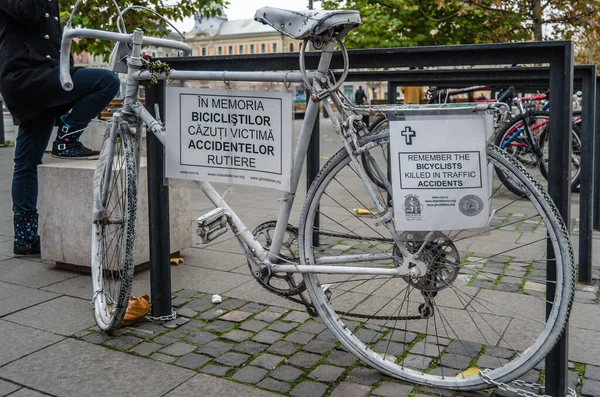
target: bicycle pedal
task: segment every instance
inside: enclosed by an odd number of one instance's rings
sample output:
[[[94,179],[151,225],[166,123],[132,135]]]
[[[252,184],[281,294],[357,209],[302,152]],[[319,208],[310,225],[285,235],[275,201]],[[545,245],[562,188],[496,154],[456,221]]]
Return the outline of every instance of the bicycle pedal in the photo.
[[[196,220],[198,225],[197,230],[197,235],[201,238],[201,244],[207,244],[223,234],[227,232],[228,216],[227,210],[223,208],[217,208],[201,216]]]

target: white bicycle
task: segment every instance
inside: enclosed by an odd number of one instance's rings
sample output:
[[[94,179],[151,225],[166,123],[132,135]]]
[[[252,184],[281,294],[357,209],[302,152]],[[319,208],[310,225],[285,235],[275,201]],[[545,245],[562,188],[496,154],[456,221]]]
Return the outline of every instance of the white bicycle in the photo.
[[[392,377],[416,383],[459,390],[488,388],[490,382],[507,382],[527,372],[547,355],[563,332],[568,320],[573,294],[574,266],[568,231],[550,197],[520,163],[493,145],[487,147],[487,159],[525,192],[526,199],[514,198],[495,180],[490,200],[495,213],[488,235],[435,231],[424,233],[396,231],[391,203],[393,185],[387,180],[389,132],[387,127],[369,135],[358,113],[410,112],[416,107],[404,106],[360,108],[347,104],[340,89],[349,70],[348,55],[341,39],[361,21],[356,11],[288,11],[266,7],[257,12],[256,19],[293,38],[303,40],[298,73],[280,73],[172,71],[169,76],[159,75],[159,79],[254,81],[304,82],[310,98],[294,156],[290,191],[283,196],[278,220],[264,223],[251,232],[210,183],[197,182],[216,209],[199,219],[199,235],[207,242],[228,228],[235,233],[248,259],[249,268],[259,284],[277,295],[304,303],[310,311],[314,310],[346,349],[367,364]],[[178,49],[190,53],[190,48],[183,43],[146,37],[138,29],[133,34],[74,29],[68,24],[64,31],[61,59],[61,77],[65,90],[72,87],[67,61],[72,38],[79,37],[114,40],[126,50],[127,90],[123,108],[113,114],[94,177],[92,276],[96,323],[105,331],[120,326],[131,290],[136,232],[138,171],[140,154],[139,139],[143,126],[165,143],[164,127],[139,103],[138,90],[139,81],[151,79],[150,72],[141,70],[141,46],[148,44]],[[323,106],[344,145],[322,168],[306,195],[298,229],[288,223],[311,133],[319,105]],[[336,43],[343,56],[345,67],[341,78],[336,82],[329,68]],[[309,73],[304,66],[304,54],[309,43],[321,53],[318,69]],[[379,176],[375,182],[365,171],[365,163]],[[313,233],[320,234],[321,245],[313,245]],[[487,371],[463,372],[472,365]],[[360,216],[353,208],[367,209]],[[554,255],[547,257],[546,244]]]

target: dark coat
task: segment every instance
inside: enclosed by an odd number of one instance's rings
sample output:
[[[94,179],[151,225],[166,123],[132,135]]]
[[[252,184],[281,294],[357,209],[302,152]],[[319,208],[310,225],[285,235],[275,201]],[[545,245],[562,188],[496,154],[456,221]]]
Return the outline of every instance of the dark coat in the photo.
[[[59,79],[59,60],[61,37],[61,28],[59,16],[58,0],[0,0],[0,91],[9,110],[15,120],[15,124],[21,124],[36,117],[48,108],[49,101],[61,93],[62,89]]]

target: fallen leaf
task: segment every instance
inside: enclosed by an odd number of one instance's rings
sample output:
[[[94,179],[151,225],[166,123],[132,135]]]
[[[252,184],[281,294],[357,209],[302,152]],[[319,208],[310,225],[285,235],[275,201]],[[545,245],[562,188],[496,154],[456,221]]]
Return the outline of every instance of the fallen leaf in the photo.
[[[182,258],[176,257],[174,258],[170,258],[170,263],[173,265],[178,265],[183,263],[184,261],[184,259]]]
[[[472,367],[468,369],[458,374],[457,373],[457,377],[465,378],[468,377],[476,376],[478,375],[480,371],[478,367]]]

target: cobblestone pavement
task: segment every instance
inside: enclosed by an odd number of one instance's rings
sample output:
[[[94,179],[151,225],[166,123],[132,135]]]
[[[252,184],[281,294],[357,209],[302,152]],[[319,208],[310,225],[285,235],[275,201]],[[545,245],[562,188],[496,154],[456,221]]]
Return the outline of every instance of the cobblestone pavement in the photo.
[[[11,149],[0,149],[0,249],[0,356],[0,396],[50,395],[59,396],[103,395],[182,396],[267,396],[280,395],[317,397],[460,395],[465,396],[506,396],[504,392],[491,389],[475,393],[459,393],[402,383],[372,370],[345,351],[319,318],[310,317],[302,306],[271,294],[259,286],[249,272],[246,261],[231,233],[205,246],[183,250],[184,264],[172,267],[173,290],[172,303],[178,313],[178,319],[165,323],[145,321],[109,334],[102,333],[94,326],[90,310],[91,285],[89,276],[57,269],[54,264],[34,259],[12,258],[12,217],[10,206]],[[457,246],[462,265],[455,283],[457,290],[476,296],[493,296],[526,312],[529,302],[539,302],[544,296],[545,263],[514,254],[501,254],[501,246],[514,247],[545,239],[545,232],[539,220],[531,218],[525,205],[515,210],[499,211],[491,221],[491,234],[475,239],[466,239]],[[473,365],[481,367],[493,366],[495,360],[512,358],[513,350],[497,346],[492,350],[476,335],[466,335],[459,343],[451,334],[431,340],[421,320],[407,326],[401,334],[384,324],[376,327],[349,318],[347,324],[364,342],[392,346],[395,359],[429,373],[440,374],[442,366],[451,377]],[[569,330],[569,385],[585,396],[600,396],[600,309],[597,283],[577,286]],[[280,194],[236,186],[230,201],[252,228],[267,220],[276,218]],[[323,254],[389,252],[393,249],[388,243],[350,240],[322,236],[319,252]],[[206,212],[210,205],[197,190],[192,190],[192,216],[196,217]],[[149,271],[140,271],[135,278],[133,296],[149,293]],[[324,161],[337,144],[322,124],[322,152]],[[544,362],[521,378],[530,382],[545,382]],[[578,235],[578,198],[574,194],[571,225],[572,236]],[[594,234],[594,278],[598,280],[600,235]],[[452,311],[460,302],[448,296],[444,307]],[[292,214],[291,224],[298,225],[300,209],[299,205]],[[211,302],[212,294],[220,294],[224,301],[218,305]],[[509,203],[512,199],[508,193],[499,197]],[[299,192],[307,191],[303,177]]]
[[[121,329],[110,335],[98,331],[97,327],[91,327],[72,335],[80,340],[152,359],[265,389],[285,395],[309,397],[334,396],[348,397],[357,396],[410,396],[422,394],[451,396],[492,395],[494,390],[471,393],[453,393],[447,390],[405,384],[383,375],[359,362],[354,356],[346,352],[319,319],[310,317],[306,312],[230,298],[219,304],[212,304],[210,294],[184,289],[174,293],[172,301],[179,315],[178,319],[163,323],[147,321]],[[569,362],[569,387],[575,388],[586,396],[597,396],[600,389],[600,367],[573,362]],[[438,351],[423,350],[423,334],[410,332],[397,338],[398,343],[406,344],[406,352],[402,353],[406,359],[423,362],[427,368]],[[453,375],[471,365],[471,357],[465,354],[464,344],[443,339],[442,362],[450,368],[455,368]],[[529,382],[539,382],[544,380],[544,366],[541,362],[537,367],[520,378]],[[495,358],[481,354],[478,364],[483,367]],[[511,350],[496,348],[495,356],[512,355]],[[480,350],[483,346],[472,343],[467,348]],[[495,395],[504,396],[502,391]]]

